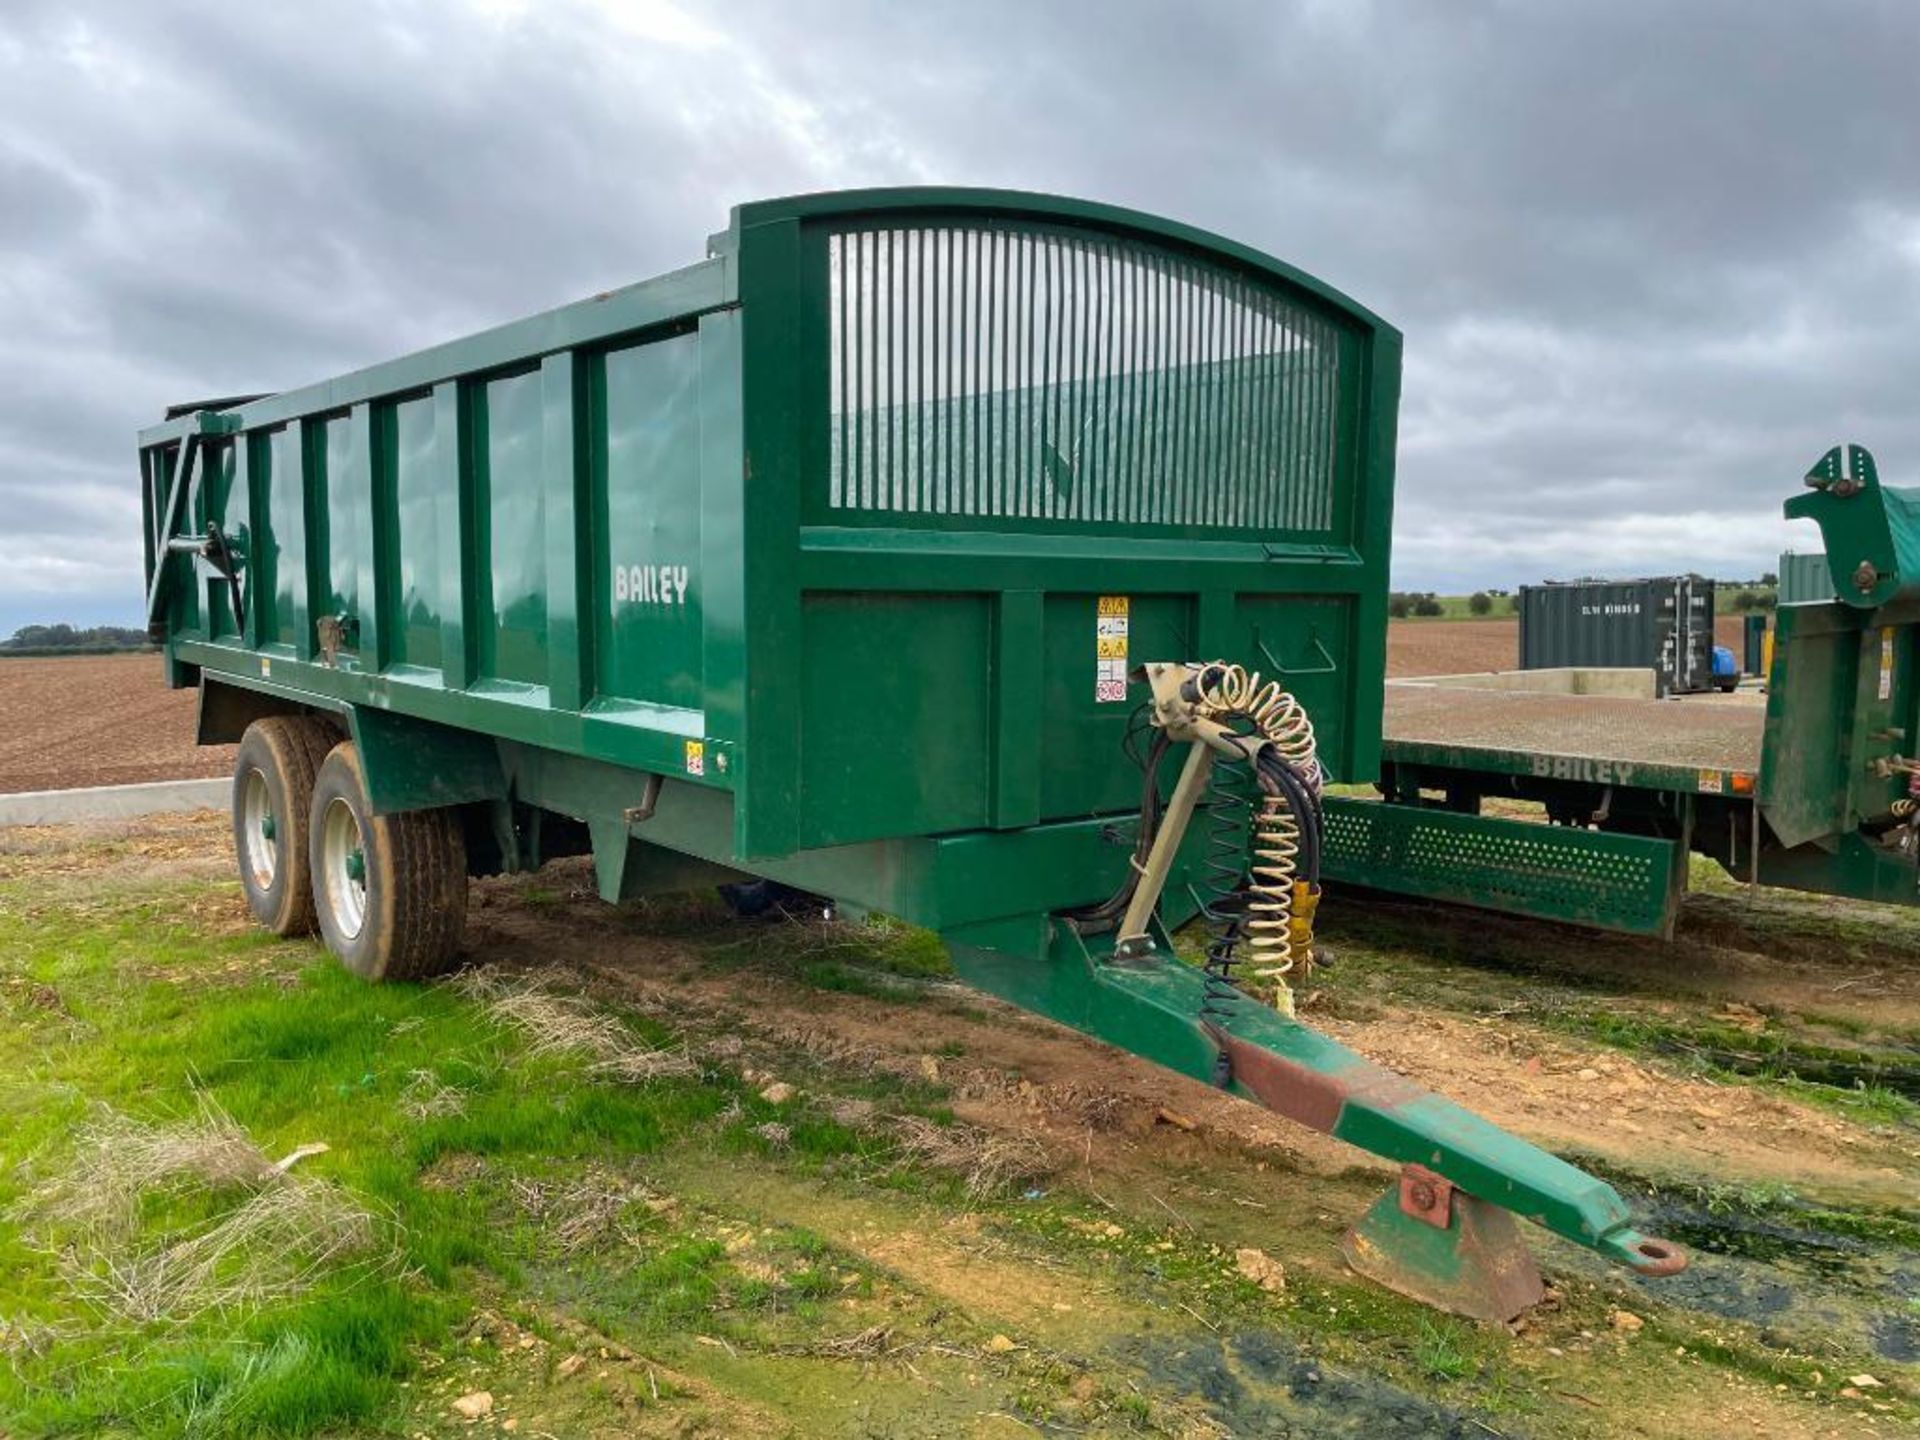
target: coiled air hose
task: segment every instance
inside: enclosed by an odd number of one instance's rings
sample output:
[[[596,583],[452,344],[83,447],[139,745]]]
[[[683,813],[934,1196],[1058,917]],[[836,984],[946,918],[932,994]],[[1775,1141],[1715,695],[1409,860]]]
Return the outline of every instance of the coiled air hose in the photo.
[[[1161,762],[1174,740],[1190,741],[1211,751],[1205,798],[1193,813],[1207,826],[1199,884],[1191,891],[1209,931],[1201,1019],[1214,1023],[1226,1018],[1237,996],[1236,967],[1245,959],[1282,1013],[1294,1013],[1290,978],[1304,978],[1313,963],[1313,921],[1320,891],[1322,773],[1309,717],[1300,702],[1277,681],[1267,681],[1239,665],[1148,666],[1149,674],[1178,675],[1177,691],[1139,709],[1129,724],[1125,750],[1143,770],[1143,799],[1126,881],[1109,900],[1061,917],[1082,936],[1132,925],[1137,936],[1158,897],[1157,887],[1143,903],[1140,892],[1151,858],[1179,836],[1164,836],[1158,776]],[[1144,751],[1139,740],[1149,724],[1159,732]]]
[[[1196,670],[1185,689],[1197,716],[1231,732],[1215,758],[1206,810],[1208,827],[1201,911],[1212,932],[1204,963],[1208,981],[1200,1015],[1209,1021],[1223,1018],[1238,990],[1235,972],[1244,952],[1256,983],[1272,991],[1274,1005],[1288,1016],[1293,1013],[1292,981],[1305,978],[1312,967],[1314,917],[1320,892],[1322,774],[1310,719],[1300,701],[1284,687],[1238,665],[1212,664]],[[1246,780],[1251,768],[1257,806]]]

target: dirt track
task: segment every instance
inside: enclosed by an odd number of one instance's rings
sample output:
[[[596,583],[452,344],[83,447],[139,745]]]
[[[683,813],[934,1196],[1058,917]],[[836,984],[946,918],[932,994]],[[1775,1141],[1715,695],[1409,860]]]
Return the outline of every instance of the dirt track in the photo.
[[[1389,623],[1387,669],[1389,677],[1463,673],[1514,668],[1517,662],[1517,620],[1432,620]]]

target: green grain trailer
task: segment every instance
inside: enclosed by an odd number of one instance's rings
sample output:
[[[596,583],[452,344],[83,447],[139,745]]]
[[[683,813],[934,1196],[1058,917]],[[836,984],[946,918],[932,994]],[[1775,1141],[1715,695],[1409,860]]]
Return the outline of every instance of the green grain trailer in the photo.
[[[457,943],[468,877],[590,852],[606,900],[758,876],[937,930],[972,984],[1188,1074],[1208,1079],[1409,1167],[1346,1245],[1357,1266],[1390,1284],[1469,1313],[1510,1315],[1540,1293],[1511,1211],[1650,1274],[1679,1268],[1682,1254],[1636,1232],[1611,1188],[1357,1057],[1232,984],[1236,944],[1282,970],[1309,962],[1320,779],[1372,778],[1377,764],[1400,336],[1329,286],[1241,245],[1147,215],[1046,197],[985,191],[899,190],[802,197],[741,206],[698,265],[300,391],[184,408],[140,437],[150,614],[172,685],[199,687],[202,743],[240,743],[233,812],[242,877],[257,915],[283,934],[317,926],[345,963],[370,978],[411,978],[446,963]],[[1172,959],[1168,930],[1204,910],[1215,924],[1207,970]],[[1249,840],[1284,835],[1307,850],[1280,868]],[[1284,681],[1260,686],[1220,656]]]
[[[1842,445],[1823,457],[1785,513],[1818,521],[1827,545],[1824,556],[1783,556],[1782,579],[1839,598],[1783,604],[1777,610],[1766,694],[1677,701],[1589,690],[1571,683],[1556,694],[1511,676],[1441,677],[1387,686],[1380,803],[1352,798],[1327,801],[1327,874],[1355,885],[1635,933],[1670,936],[1687,881],[1689,856],[1700,853],[1742,881],[1886,903],[1920,904],[1920,661],[1920,491],[1882,488],[1867,450]],[[1481,812],[1487,800],[1538,802],[1550,824]],[[1586,677],[1599,686],[1617,685],[1618,670]]]

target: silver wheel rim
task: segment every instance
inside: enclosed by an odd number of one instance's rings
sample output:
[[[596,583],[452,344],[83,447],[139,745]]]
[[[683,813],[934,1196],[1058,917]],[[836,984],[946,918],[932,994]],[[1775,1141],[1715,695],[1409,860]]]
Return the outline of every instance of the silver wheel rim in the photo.
[[[351,940],[358,936],[364,924],[366,913],[366,892],[364,846],[359,823],[351,807],[343,798],[333,798],[323,816],[321,840],[323,892],[333,927],[343,939]]]
[[[273,814],[271,796],[266,778],[261,770],[255,768],[248,771],[243,790],[241,832],[244,864],[254,888],[261,893],[270,890],[276,878],[278,866],[278,844],[276,818]]]

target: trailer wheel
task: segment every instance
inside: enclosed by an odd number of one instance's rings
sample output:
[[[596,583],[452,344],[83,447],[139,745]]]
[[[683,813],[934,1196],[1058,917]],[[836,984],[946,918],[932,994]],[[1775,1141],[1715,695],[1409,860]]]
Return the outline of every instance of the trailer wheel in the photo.
[[[467,870],[463,835],[451,811],[427,810],[377,816],[371,812],[356,746],[348,740],[335,746],[322,765],[313,792],[308,832],[312,884],[321,932],[330,950],[355,974],[374,982],[423,978],[444,967],[455,952],[464,927],[467,898]]]
[[[249,907],[260,924],[281,937],[311,934],[317,925],[309,868],[306,863],[308,817],[317,772],[338,736],[324,721],[308,715],[272,716],[254,721],[245,730],[237,753],[232,802],[233,833],[238,870]]]

